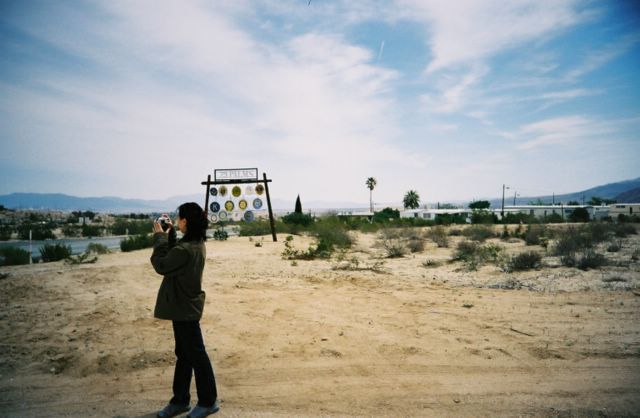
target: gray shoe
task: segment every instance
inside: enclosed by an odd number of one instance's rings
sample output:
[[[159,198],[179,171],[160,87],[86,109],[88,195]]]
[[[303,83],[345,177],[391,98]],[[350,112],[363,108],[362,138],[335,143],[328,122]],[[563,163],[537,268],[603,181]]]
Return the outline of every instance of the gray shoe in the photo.
[[[187,418],[204,418],[219,411],[220,409],[219,403],[216,401],[213,406],[209,407],[195,406],[187,416]]]
[[[157,417],[160,418],[170,418],[180,414],[189,410],[191,406],[187,405],[180,405],[168,403],[162,410],[158,412]]]

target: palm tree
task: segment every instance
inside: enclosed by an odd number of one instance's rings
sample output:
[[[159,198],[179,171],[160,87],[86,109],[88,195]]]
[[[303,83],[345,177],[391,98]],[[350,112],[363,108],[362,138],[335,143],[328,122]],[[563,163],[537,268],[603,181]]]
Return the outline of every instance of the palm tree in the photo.
[[[405,195],[403,199],[404,208],[407,209],[416,209],[420,206],[419,205],[420,198],[417,192],[413,190],[409,190]]]
[[[373,214],[374,209],[373,206],[372,196],[372,192],[375,187],[377,183],[376,179],[373,177],[369,177],[366,181],[366,185],[367,187],[370,191],[370,210]]]

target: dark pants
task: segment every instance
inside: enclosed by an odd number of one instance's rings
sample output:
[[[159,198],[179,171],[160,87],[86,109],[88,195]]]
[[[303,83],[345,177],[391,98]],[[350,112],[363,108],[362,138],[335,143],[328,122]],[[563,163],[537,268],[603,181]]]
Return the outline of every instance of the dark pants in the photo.
[[[173,326],[175,341],[175,353],[177,358],[174,375],[173,390],[174,395],[170,402],[174,404],[190,404],[190,387],[192,375],[192,370],[195,375],[197,393],[198,397],[198,406],[209,407],[213,405],[217,398],[217,389],[213,369],[205,348],[199,321],[173,321]]]

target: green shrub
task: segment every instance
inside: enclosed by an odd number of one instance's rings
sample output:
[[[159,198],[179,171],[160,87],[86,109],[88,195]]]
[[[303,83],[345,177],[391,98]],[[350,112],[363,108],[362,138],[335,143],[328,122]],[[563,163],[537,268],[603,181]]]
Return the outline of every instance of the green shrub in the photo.
[[[100,226],[94,225],[83,225],[82,228],[82,236],[85,237],[97,237],[102,235],[102,229]]]
[[[229,235],[228,234],[224,229],[223,227],[219,227],[214,231],[213,236],[214,240],[220,241],[224,241],[228,239]]]
[[[464,230],[463,233],[464,236],[474,241],[478,241],[482,242],[489,238],[495,237],[492,226],[482,225],[472,225]]]
[[[542,218],[541,222],[544,223],[564,223],[565,219],[564,221],[563,216],[557,213],[553,213],[551,214],[546,216]]]
[[[314,221],[314,219],[311,215],[297,212],[293,212],[282,217],[283,223],[287,224],[298,225],[303,227],[307,227],[311,225]]]
[[[574,209],[572,213],[568,217],[570,222],[589,222],[590,218],[589,211],[585,208],[580,207],[575,209]]]
[[[446,231],[444,227],[440,226],[437,226],[430,229],[428,233],[428,237],[435,243],[436,243],[439,248],[448,248],[449,244],[449,239]]]
[[[399,219],[400,215],[399,211],[388,207],[380,211],[374,213],[373,218],[373,222],[384,223],[392,221],[395,219]]]
[[[4,266],[15,265],[20,265],[29,264],[30,260],[30,255],[29,251],[20,248],[14,247],[7,247],[3,248],[0,248],[0,265]]]
[[[351,247],[354,241],[352,236],[349,233],[345,224],[337,217],[332,216],[330,217],[322,218],[315,223],[311,233],[318,239],[317,248],[319,252],[324,252],[328,251],[330,254],[336,248],[347,248]]]
[[[39,251],[41,255],[41,260],[44,262],[52,262],[61,260],[69,258],[71,255],[71,247],[67,245],[61,244],[45,244],[44,246],[40,247]]]
[[[472,210],[471,221],[472,224],[493,224],[498,223],[497,215],[490,211],[482,209]]]
[[[4,226],[0,226],[0,241],[7,241],[12,238],[11,237],[13,232],[13,230],[10,226],[6,226],[2,225]]]
[[[33,240],[39,240],[54,239],[56,238],[52,231],[53,227],[51,224],[43,223],[45,224],[40,223],[36,224],[29,223],[25,223],[18,227],[18,233],[19,239],[24,240],[29,240],[29,232],[31,229]]]
[[[612,228],[609,224],[601,222],[592,222],[585,225],[584,228],[584,233],[589,234],[590,238],[593,243],[597,243],[604,242],[610,239],[610,238],[613,233]]]
[[[509,261],[508,266],[510,271],[521,271],[540,268],[541,264],[542,257],[538,252],[532,251],[524,252],[512,257]]]
[[[618,252],[622,247],[621,243],[619,242],[611,242],[607,247],[607,252]]]
[[[594,244],[592,235],[588,233],[582,228],[569,227],[562,233],[555,246],[555,254],[562,257],[564,256],[568,256],[592,247]]]
[[[109,249],[104,245],[99,243],[89,243],[86,249],[86,253],[90,253],[92,252],[98,254],[105,254],[109,253]]]
[[[71,225],[66,224],[62,229],[62,234],[66,237],[79,237],[81,234],[81,229],[79,226]]]
[[[111,233],[114,235],[145,235],[151,232],[153,227],[153,220],[149,219],[138,220],[122,218],[118,218],[110,228]]]
[[[120,244],[121,251],[126,252],[152,247],[153,245],[153,238],[152,234],[142,234],[130,236],[122,240]]]
[[[252,222],[245,222],[240,225],[239,236],[257,236],[270,235],[271,231],[270,224],[268,220],[257,220]]]

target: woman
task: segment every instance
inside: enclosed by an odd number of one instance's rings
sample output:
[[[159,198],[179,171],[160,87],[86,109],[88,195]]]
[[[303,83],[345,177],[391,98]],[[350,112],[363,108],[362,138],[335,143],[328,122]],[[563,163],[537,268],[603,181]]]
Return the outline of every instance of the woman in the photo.
[[[151,262],[156,272],[164,277],[157,296],[154,314],[156,318],[173,321],[176,361],[173,384],[173,396],[169,403],[157,414],[159,418],[171,417],[190,410],[190,385],[193,371],[197,387],[198,403],[186,417],[193,418],[203,418],[218,411],[217,390],[213,369],[205,348],[199,322],[204,308],[205,293],[202,289],[202,276],[206,255],[205,245],[207,224],[206,214],[198,204],[192,202],[183,204],[178,208],[177,227],[183,234],[183,238],[176,242],[176,232],[170,219],[163,219],[163,224],[157,221],[153,225],[154,234],[153,238],[154,246]]]

